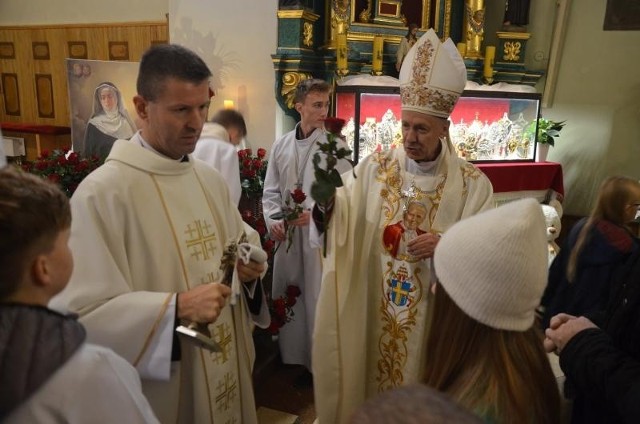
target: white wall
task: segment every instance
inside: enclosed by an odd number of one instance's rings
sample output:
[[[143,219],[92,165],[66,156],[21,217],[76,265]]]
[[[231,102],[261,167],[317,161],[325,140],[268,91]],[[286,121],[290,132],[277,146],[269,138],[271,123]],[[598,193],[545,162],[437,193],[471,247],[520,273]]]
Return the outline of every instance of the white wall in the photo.
[[[170,15],[169,28],[171,42],[183,45],[195,51],[206,61],[213,73],[212,87],[217,95],[212,99],[211,114],[223,106],[223,100],[232,100],[237,108],[243,115],[248,127],[248,142],[254,148],[261,147],[270,149],[276,135],[276,116],[280,117],[279,107],[276,103],[274,90],[275,76],[270,54],[275,53],[277,45],[277,0],[244,0],[222,1],[200,0],[169,0],[169,11]]]
[[[103,0],[99,1],[89,0],[0,0],[0,25],[7,26],[53,24],[92,23],[150,21],[158,21],[166,19],[168,11],[168,0]]]
[[[544,116],[556,120],[567,120],[566,124],[555,147],[550,149],[548,160],[560,162],[563,166],[566,196],[564,213],[583,216],[590,212],[599,183],[608,175],[624,175],[640,179],[640,73],[636,71],[640,66],[640,31],[602,31],[606,2],[599,0],[572,0],[563,54],[561,59],[554,102],[551,108],[542,111]]]

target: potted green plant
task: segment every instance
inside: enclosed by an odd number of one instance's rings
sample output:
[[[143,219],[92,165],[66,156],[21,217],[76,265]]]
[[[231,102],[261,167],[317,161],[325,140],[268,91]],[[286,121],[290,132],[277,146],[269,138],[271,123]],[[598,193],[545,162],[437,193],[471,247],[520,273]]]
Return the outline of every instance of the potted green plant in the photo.
[[[555,121],[540,117],[537,121],[537,131],[536,142],[538,143],[536,153],[536,160],[542,162],[546,161],[546,157],[548,152],[549,146],[554,146],[556,140],[565,124],[566,121]],[[535,130],[536,121],[532,121],[527,128],[528,133],[532,134]]]

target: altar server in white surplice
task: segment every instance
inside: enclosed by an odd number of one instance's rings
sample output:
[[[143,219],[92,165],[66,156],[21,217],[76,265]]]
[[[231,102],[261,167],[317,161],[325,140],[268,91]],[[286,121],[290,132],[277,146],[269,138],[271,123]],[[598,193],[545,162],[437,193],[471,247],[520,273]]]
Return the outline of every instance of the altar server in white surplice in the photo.
[[[419,381],[423,377],[426,339],[430,328],[429,313],[430,285],[434,282],[431,259],[440,235],[460,219],[494,206],[492,186],[488,178],[473,165],[459,158],[450,142],[448,118],[465,86],[467,70],[451,39],[442,44],[434,31],[430,30],[411,48],[400,70],[403,148],[370,154],[355,169],[356,179],[351,173],[343,174],[344,187],[338,189],[333,204],[314,207],[314,221],[320,223],[322,209],[332,214],[328,232],[329,250],[325,261],[313,343],[313,364],[316,410],[321,424],[345,423],[351,414],[364,400],[388,389]],[[421,202],[427,215],[419,226],[414,239],[407,242],[407,253],[394,256],[393,231],[384,231],[402,220],[407,208]]]
[[[236,205],[239,203],[242,191],[240,178],[238,154],[235,146],[223,138],[222,131],[227,132],[222,126],[216,123],[205,123],[199,140],[192,155],[214,167],[223,177],[227,183],[232,200]],[[226,134],[227,139],[229,134]]]
[[[231,202],[226,184],[217,171],[191,156],[206,118],[209,101],[209,80],[211,73],[202,59],[188,49],[175,45],[157,45],[145,52],[141,60],[134,103],[142,125],[141,130],[129,140],[117,140],[105,163],[82,182],[71,200],[73,217],[70,245],[77,263],[69,286],[53,301],[52,306],[78,312],[91,342],[110,347],[134,365],[141,375],[144,393],[162,423],[257,423],[251,376],[254,356],[252,321],[263,327],[269,324],[268,312],[258,277],[267,269],[264,263],[238,261],[233,274],[234,285],[230,288],[222,284],[221,258],[227,243],[239,241],[244,231],[253,245],[259,246],[258,235],[243,224],[236,205]],[[210,352],[175,336],[174,328],[190,322],[206,324],[220,347],[220,352]]]
[[[285,294],[288,285],[298,286],[301,293],[293,309],[294,313],[293,319],[280,329],[279,344],[283,363],[304,365],[311,370],[311,341],[321,277],[321,254],[317,248],[310,245],[309,238],[310,208],[313,202],[310,195],[311,185],[314,180],[313,157],[319,150],[318,142],[327,142],[324,121],[327,117],[330,101],[330,86],[324,80],[308,79],[301,82],[297,87],[294,99],[296,109],[300,114],[301,120],[292,131],[284,135],[274,143],[269,160],[263,192],[263,212],[271,237],[281,243],[274,258],[273,288],[272,292],[274,299]],[[288,225],[295,226],[291,246],[287,249],[288,242],[283,219],[271,218],[276,214],[282,213],[289,194],[297,188],[301,188],[307,197],[303,204],[304,211],[297,220],[289,222]],[[341,159],[335,167],[340,172],[345,172],[351,168],[348,161]],[[339,147],[349,148],[344,141],[338,139]]]

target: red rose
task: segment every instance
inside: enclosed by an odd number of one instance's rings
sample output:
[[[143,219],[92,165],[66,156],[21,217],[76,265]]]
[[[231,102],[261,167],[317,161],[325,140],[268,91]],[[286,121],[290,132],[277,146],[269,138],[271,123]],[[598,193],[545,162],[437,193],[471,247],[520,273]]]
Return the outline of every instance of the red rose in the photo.
[[[290,297],[287,299],[287,303],[290,308],[294,306],[296,303],[296,298],[294,297]]]
[[[66,162],[67,161],[65,157],[63,156],[59,156],[57,159],[57,163],[61,165],[64,165]]]
[[[275,245],[275,243],[273,240],[269,239],[267,239],[263,244],[263,248],[267,254],[270,254],[272,251]]]
[[[277,322],[273,321],[272,320],[267,330],[270,334],[275,335],[279,334],[279,330],[280,326]]]
[[[245,159],[243,158],[247,157],[247,153],[246,149],[244,149],[239,151],[238,150],[238,155],[240,159]]]
[[[50,154],[48,150],[43,150],[41,153],[40,157],[43,158],[48,158]]]
[[[242,162],[243,167],[246,168],[250,168],[252,164],[252,160],[247,158],[245,158]]]
[[[69,154],[68,161],[71,163],[77,163],[79,159],[79,157],[77,153],[76,152],[72,152]]]
[[[300,188],[296,188],[291,194],[291,196],[293,200],[296,204],[300,204],[305,201],[306,197],[306,195]]]
[[[333,134],[339,135],[341,132],[346,122],[344,119],[339,118],[329,117],[324,120],[325,129],[329,132]]]
[[[252,149],[248,148],[249,149],[245,149],[246,152],[248,156],[252,156],[253,152],[252,154]]]
[[[253,167],[256,169],[260,169],[262,166],[262,161],[259,159],[254,159],[252,163]]]
[[[257,174],[255,170],[248,170],[247,175],[247,177],[251,179],[255,178]]]
[[[288,285],[286,293],[288,298],[293,298],[298,297],[301,293],[301,292],[298,286],[292,285]]]
[[[257,157],[261,159],[265,157],[266,155],[266,150],[263,148],[259,148],[257,151]]]
[[[57,174],[49,174],[48,176],[47,174],[47,179],[52,182],[57,183],[60,181],[60,176]]]
[[[253,216],[252,212],[249,210],[244,210],[241,215],[244,221],[250,222],[252,220]]]

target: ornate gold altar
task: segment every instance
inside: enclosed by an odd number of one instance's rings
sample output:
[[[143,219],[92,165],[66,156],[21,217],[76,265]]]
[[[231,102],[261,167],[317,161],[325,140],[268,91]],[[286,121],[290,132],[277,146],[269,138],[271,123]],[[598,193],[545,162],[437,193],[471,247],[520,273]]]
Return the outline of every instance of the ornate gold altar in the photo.
[[[407,35],[409,24],[414,23],[418,26],[418,37],[428,29],[433,28],[441,39],[451,38],[459,46],[464,45],[464,57],[469,80],[488,83],[505,82],[534,85],[544,73],[540,71],[528,71],[524,65],[524,53],[530,34],[513,32],[498,34],[499,44],[490,51],[495,51],[495,57],[485,61],[486,46],[484,41],[486,5],[491,4],[483,0],[332,0],[325,2],[309,0],[280,0],[278,12],[278,48],[272,58],[276,75],[276,97],[284,112],[298,118],[292,103],[293,90],[302,79],[319,78],[332,82],[347,75],[361,74],[384,75],[397,77],[396,54],[402,38]]]

